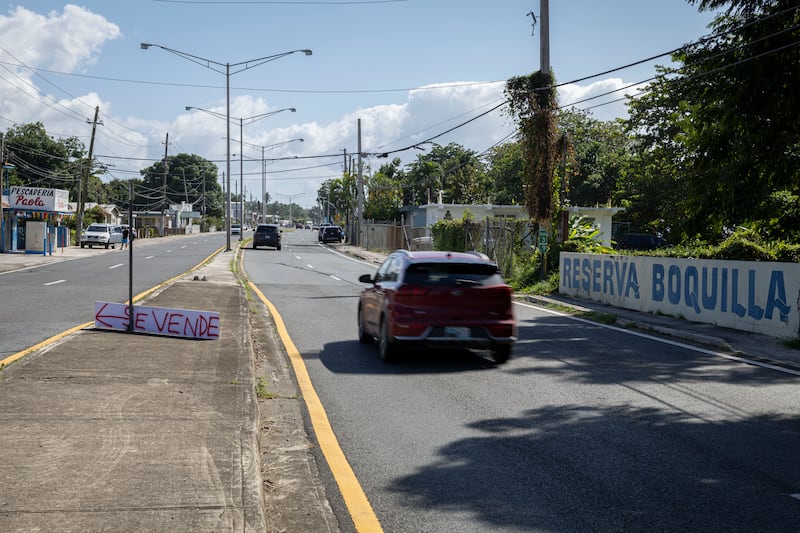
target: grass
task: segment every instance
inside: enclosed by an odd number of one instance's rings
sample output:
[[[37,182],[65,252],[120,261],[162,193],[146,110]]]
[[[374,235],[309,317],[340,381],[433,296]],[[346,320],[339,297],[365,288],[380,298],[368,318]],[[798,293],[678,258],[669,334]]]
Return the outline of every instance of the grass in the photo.
[[[800,350],[800,338],[793,338],[785,341],[784,340],[784,345],[788,348],[799,350]]]
[[[259,377],[256,384],[256,393],[258,398],[263,399],[272,399],[276,397],[276,395],[268,391],[266,382],[265,382],[263,377]]]
[[[610,325],[615,324],[618,318],[613,314],[595,311],[587,311],[585,312],[581,312],[574,315],[594,322]]]

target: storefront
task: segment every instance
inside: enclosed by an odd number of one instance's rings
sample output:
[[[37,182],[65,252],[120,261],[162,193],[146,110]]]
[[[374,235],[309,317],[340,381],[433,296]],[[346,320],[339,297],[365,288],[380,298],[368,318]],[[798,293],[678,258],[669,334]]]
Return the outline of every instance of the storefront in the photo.
[[[52,254],[55,247],[68,245],[68,229],[60,224],[69,211],[67,190],[14,186],[9,189],[8,201],[3,203],[2,227],[0,231],[3,252],[20,252],[42,254]]]

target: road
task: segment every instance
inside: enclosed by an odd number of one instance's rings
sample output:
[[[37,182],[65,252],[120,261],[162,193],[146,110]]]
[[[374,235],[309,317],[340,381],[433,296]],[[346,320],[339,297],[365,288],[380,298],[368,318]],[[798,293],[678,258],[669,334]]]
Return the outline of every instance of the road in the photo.
[[[57,262],[35,268],[0,274],[2,301],[0,312],[0,359],[27,348],[77,325],[93,320],[95,301],[125,302],[128,298],[129,288],[128,250],[105,252],[97,249],[97,254],[74,260]],[[134,245],[133,272],[133,296],[190,269],[225,244],[225,234],[217,233],[170,239],[158,244]]]
[[[319,247],[312,231],[285,232],[283,250],[246,250],[244,264],[249,277],[278,309],[303,359],[342,448],[386,532],[575,531],[800,531],[800,463],[796,458],[800,433],[800,384],[796,377],[712,356],[652,338],[581,321],[527,305],[516,306],[520,338],[509,363],[496,367],[484,353],[416,351],[392,366],[377,358],[376,347],[358,344],[355,318],[360,274],[374,272],[375,268]],[[332,500],[339,518],[348,516],[338,499]],[[329,479],[329,494],[338,490]]]

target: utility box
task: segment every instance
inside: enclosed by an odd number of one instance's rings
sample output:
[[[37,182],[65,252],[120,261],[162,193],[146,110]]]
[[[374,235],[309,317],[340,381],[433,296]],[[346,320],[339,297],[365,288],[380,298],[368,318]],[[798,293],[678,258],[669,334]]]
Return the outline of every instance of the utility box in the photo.
[[[47,225],[46,222],[39,221],[27,220],[25,226],[26,239],[25,246],[25,253],[31,253],[46,254]]]

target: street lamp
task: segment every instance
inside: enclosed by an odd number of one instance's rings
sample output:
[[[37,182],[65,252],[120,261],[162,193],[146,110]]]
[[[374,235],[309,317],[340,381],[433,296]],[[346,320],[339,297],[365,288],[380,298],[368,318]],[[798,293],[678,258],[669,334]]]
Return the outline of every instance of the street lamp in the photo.
[[[312,55],[312,49],[299,49],[236,63],[223,63],[183,52],[158,44],[141,42],[140,48],[146,50],[152,47],[156,47],[198,64],[226,76],[226,99],[227,149],[226,160],[228,200],[226,208],[226,251],[231,251],[230,238],[230,157],[231,152],[230,147],[230,77],[234,74],[244,71],[292,54],[300,52],[308,56]]]
[[[276,193],[276,195],[285,197],[289,199],[289,215],[290,223],[293,224],[292,211],[292,198],[301,197],[299,196],[304,196],[308,193],[303,193],[288,195],[280,193]]]
[[[273,148],[293,142],[304,142],[304,138],[298,138],[263,146],[245,142],[242,143],[254,148],[261,148],[262,156],[261,160],[262,162],[262,183],[261,200],[262,208],[261,217],[262,221],[266,221],[266,165],[265,150]]]
[[[240,195],[239,203],[240,205],[239,215],[242,229],[239,234],[239,241],[243,240],[244,216],[244,199],[243,176],[243,157],[242,153],[243,133],[243,129],[244,121],[249,121],[248,125],[267,117],[285,111],[297,112],[295,108],[285,108],[256,115],[250,117],[238,118],[240,126]],[[230,117],[229,113],[225,116],[219,113],[198,107],[186,106],[185,111],[198,110],[226,120],[228,122],[235,117]],[[228,145],[228,154],[230,158],[230,139],[229,135],[227,139]],[[228,135],[230,133],[228,125]],[[230,220],[228,220],[228,225],[230,224]]]

